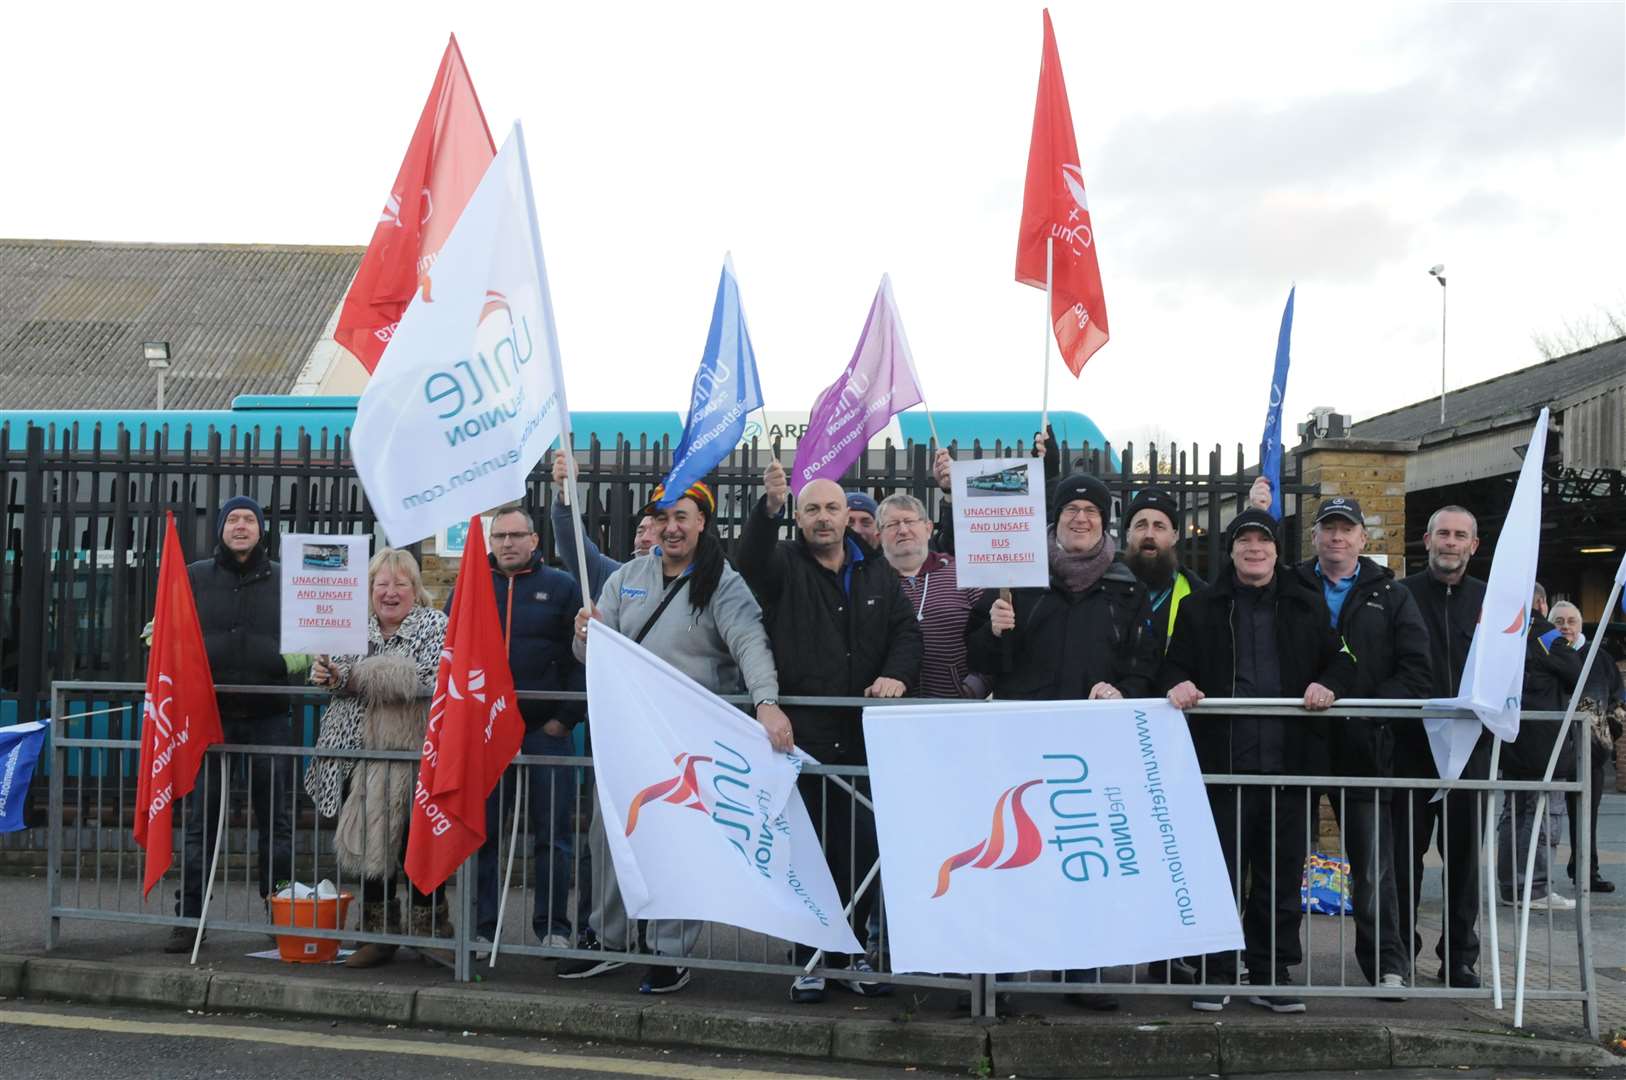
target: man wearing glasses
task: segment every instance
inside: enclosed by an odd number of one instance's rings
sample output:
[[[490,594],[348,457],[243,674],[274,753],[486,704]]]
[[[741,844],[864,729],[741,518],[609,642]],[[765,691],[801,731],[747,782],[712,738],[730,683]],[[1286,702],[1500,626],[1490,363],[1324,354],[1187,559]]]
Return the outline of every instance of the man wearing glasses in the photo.
[[[1057,482],[1050,504],[1050,586],[1010,590],[1009,600],[989,591],[972,611],[967,632],[968,658],[972,669],[991,673],[996,699],[1057,700],[1140,698],[1152,694],[1162,645],[1152,628],[1147,590],[1124,563],[1115,559],[1116,545],[1104,525],[1111,508],[1111,493],[1100,479],[1079,472]],[[1083,1007],[1102,1011],[1117,1008],[1116,998],[1095,993],[1075,993],[1070,1000]],[[1097,971],[1067,971],[1068,982],[1100,982]]]
[[[877,516],[880,544],[886,561],[900,577],[908,604],[922,630],[924,645],[918,696],[941,698],[985,698],[991,687],[988,677],[969,670],[965,634],[972,608],[982,597],[981,589],[960,589],[957,582],[953,556],[929,549],[933,526],[920,499],[898,492],[880,502]]]
[[[574,617],[583,604],[580,588],[572,576],[543,563],[538,534],[529,513],[518,505],[499,509],[491,521],[489,558],[497,607],[517,690],[585,690],[584,670],[572,653]],[[563,766],[537,766],[529,770],[527,800],[535,869],[533,929],[543,946],[568,949],[575,944],[568,907],[576,788],[575,769]],[[487,841],[479,852],[477,883],[477,934],[490,941],[495,933],[502,868],[497,855],[505,802],[512,805],[517,777],[513,774],[487,800]],[[570,756],[575,752],[570,730],[585,715],[582,704],[522,699],[520,707],[525,726],[522,754]]]

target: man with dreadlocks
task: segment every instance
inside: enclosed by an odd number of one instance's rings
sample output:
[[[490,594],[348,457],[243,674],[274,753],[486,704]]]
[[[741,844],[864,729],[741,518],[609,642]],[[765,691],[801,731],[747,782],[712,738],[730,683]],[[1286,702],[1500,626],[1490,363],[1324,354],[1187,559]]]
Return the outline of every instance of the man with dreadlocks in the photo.
[[[757,715],[776,750],[789,752],[793,747],[790,721],[777,705],[778,684],[773,655],[757,601],[743,579],[726,561],[713,523],[716,499],[705,483],[695,483],[666,505],[664,487],[657,486],[646,512],[654,517],[660,546],[649,556],[625,563],[606,580],[596,609],[583,608],[576,618],[575,654],[585,661],[588,617],[599,618],[716,694],[750,693]],[[597,805],[588,839],[599,888],[590,922],[604,948],[630,951],[634,936],[616,880]],[[692,953],[701,927],[697,921],[665,921],[650,924],[650,944],[656,954],[681,958]],[[650,965],[639,991],[657,994],[679,991],[691,980],[687,966]],[[607,956],[562,964],[557,972],[560,978],[587,978],[621,967],[623,963]]]

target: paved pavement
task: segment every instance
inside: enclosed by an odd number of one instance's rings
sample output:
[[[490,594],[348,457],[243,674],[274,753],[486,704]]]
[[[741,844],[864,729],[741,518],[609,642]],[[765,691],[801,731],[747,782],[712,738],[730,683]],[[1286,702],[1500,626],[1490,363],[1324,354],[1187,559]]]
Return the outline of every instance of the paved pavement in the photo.
[[[1626,1027],[1626,795],[1607,795],[1599,827],[1603,875],[1622,884],[1624,892],[1593,897],[1594,963],[1603,1032]],[[1514,926],[1512,908],[1499,909],[1506,1007],[1498,1013],[1488,1002],[1417,998],[1400,1005],[1355,999],[1311,999],[1312,1018],[1481,1028],[1511,1024]],[[359,978],[368,983],[429,987],[447,982],[444,969],[409,960],[363,975],[338,969],[250,959],[244,955],[271,946],[262,934],[212,934],[200,962],[209,969],[302,977]],[[65,922],[63,946],[53,955],[183,967],[187,958],[158,951],[167,929],[118,922]],[[687,1005],[808,1015],[809,1009],[788,1002],[784,977],[748,973],[696,971],[694,985],[673,999]],[[1093,1024],[1151,1023],[1195,1018],[1183,1000],[1165,996],[1127,996],[1119,1013],[1082,1013],[1055,995],[1012,995],[1006,1013],[1046,1023]],[[815,1007],[822,1015],[886,1019],[954,1020],[964,1013],[954,991],[904,989],[890,999],[863,999],[833,991],[826,1005]],[[0,952],[39,955],[43,946],[45,881],[38,878],[0,877]],[[1578,983],[1572,915],[1532,916],[1531,986],[1573,987]],[[1360,980],[1352,958],[1352,921],[1316,916],[1309,920],[1310,970],[1316,983]],[[67,882],[64,900],[88,906],[160,913],[167,905],[157,899],[143,905],[135,881],[114,875]],[[553,978],[551,962],[537,957],[503,957],[495,971],[481,966],[480,978],[494,989],[572,992],[572,987]],[[755,935],[715,927],[702,942],[709,954],[734,960],[777,955],[777,947]],[[1531,1003],[1526,1010],[1526,1026],[1544,1034],[1582,1036],[1580,1007],[1572,1003]],[[1423,921],[1430,945],[1420,968],[1419,988],[1436,987],[1431,943],[1438,930],[1438,874],[1429,875]],[[239,879],[216,893],[220,910],[233,919],[258,919],[259,898]],[[591,981],[592,993],[646,1005],[651,999],[635,994],[639,971],[632,968]],[[1220,1017],[1226,1024],[1281,1022],[1263,1011],[1238,1002]],[[527,921],[512,903],[507,934],[517,936]],[[1561,871],[1566,853],[1561,848],[1556,862]],[[1107,976],[1127,979],[1127,968]]]

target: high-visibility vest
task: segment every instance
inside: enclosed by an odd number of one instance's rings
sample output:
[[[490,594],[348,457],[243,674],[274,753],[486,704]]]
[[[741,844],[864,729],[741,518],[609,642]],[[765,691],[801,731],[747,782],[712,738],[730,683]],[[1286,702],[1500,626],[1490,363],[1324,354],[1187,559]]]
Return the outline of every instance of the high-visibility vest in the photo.
[[[1168,605],[1168,612],[1165,630],[1165,652],[1173,634],[1181,600],[1192,592],[1188,578],[1177,570]]]

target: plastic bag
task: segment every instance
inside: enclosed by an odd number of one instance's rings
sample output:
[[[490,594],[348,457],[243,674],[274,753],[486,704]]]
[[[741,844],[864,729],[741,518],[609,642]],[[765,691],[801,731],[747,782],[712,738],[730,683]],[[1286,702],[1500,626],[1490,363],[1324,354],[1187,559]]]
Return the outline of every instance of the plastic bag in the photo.
[[[338,892],[333,882],[328,879],[323,879],[314,888],[304,883],[296,881],[290,883],[274,894],[278,899],[304,900],[314,898],[324,900],[337,898]]]
[[[1353,915],[1354,911],[1350,865],[1346,858],[1316,852],[1307,857],[1301,885],[1301,901],[1304,912],[1331,915]]]

